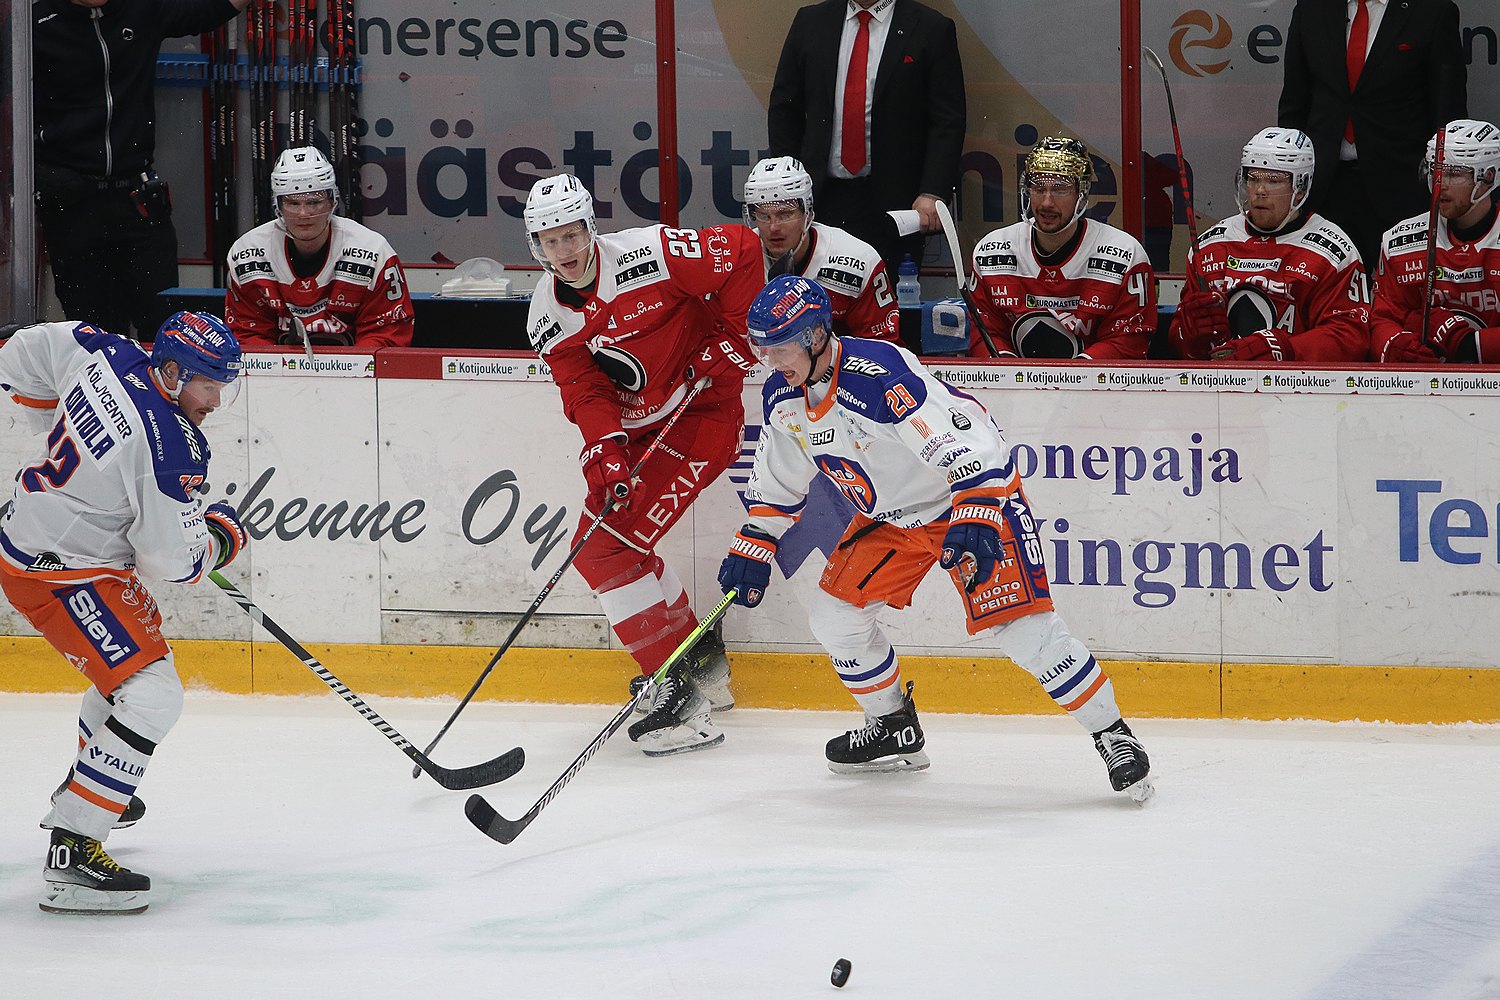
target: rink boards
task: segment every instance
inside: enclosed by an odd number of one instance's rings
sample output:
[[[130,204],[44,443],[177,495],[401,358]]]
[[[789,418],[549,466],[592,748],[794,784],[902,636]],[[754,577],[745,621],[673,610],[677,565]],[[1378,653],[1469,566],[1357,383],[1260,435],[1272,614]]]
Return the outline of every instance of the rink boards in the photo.
[[[944,380],[981,400],[1003,429],[1039,517],[1058,610],[1111,669],[1130,712],[1155,715],[1453,720],[1500,718],[1495,605],[1500,597],[1500,376],[1450,369],[1427,371],[991,365],[957,362],[933,368]],[[321,354],[315,371],[298,355],[258,354],[234,408],[211,417],[211,495],[237,504],[255,541],[226,573],[354,687],[374,693],[442,695],[465,689],[565,557],[584,491],[575,456],[581,444],[544,366],[531,357]],[[735,609],[725,624],[743,705],[834,707],[845,698],[808,630],[801,604],[841,526],[836,495],[817,487],[823,518],[807,518],[781,547],[792,579],[776,581],[756,612]],[[615,702],[628,667],[581,579],[567,572],[483,694],[491,698]],[[996,658],[991,643],[966,638],[947,580],[935,574],[919,590],[913,607],[883,620],[935,710],[1046,711],[1033,680]],[[177,643],[184,674],[227,691],[317,690],[321,685],[279,647],[252,642],[248,619],[212,588],[154,587],[168,626]],[[760,428],[759,384],[746,385],[747,439],[741,462],[709,489],[662,546],[701,608],[712,605],[725,544],[744,517],[738,496]],[[0,690],[53,690],[76,680],[35,640],[17,639],[0,658]],[[11,470],[36,459],[41,445],[8,408],[0,425],[0,463]],[[34,635],[8,607],[0,609],[0,633]]]

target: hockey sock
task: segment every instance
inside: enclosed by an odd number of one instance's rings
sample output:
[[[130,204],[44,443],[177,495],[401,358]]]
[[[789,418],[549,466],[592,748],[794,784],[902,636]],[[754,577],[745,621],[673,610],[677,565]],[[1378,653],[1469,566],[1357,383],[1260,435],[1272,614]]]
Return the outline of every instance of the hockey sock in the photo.
[[[903,705],[898,657],[875,619],[884,603],[874,603],[864,608],[857,607],[815,588],[809,600],[809,622],[816,637],[828,653],[840,680],[863,709],[867,716],[878,717],[899,711]]]
[[[65,829],[103,842],[134,794],[158,744],[182,713],[182,688],[170,656],[151,663],[125,680],[113,693],[113,704],[99,696],[109,713],[82,742],[73,766],[70,782],[57,797],[43,825]],[[80,726],[89,724],[86,715],[97,712],[97,706],[86,697],[80,716]]]
[[[655,564],[632,580],[613,586],[607,584],[597,591],[597,596],[617,638],[647,674],[656,670],[697,625],[681,584],[671,575],[669,583],[675,583],[675,594],[664,594],[662,573],[666,566],[659,558],[653,557]]]
[[[1106,728],[1121,719],[1112,683],[1088,649],[1070,634],[1062,620],[1055,612],[1043,612],[1018,619],[994,630],[1002,651],[1015,662],[1033,674],[1053,700],[1092,734]]]
[[[78,717],[78,744],[81,749],[98,729],[103,726],[111,711],[112,705],[109,699],[91,685],[84,694]]]

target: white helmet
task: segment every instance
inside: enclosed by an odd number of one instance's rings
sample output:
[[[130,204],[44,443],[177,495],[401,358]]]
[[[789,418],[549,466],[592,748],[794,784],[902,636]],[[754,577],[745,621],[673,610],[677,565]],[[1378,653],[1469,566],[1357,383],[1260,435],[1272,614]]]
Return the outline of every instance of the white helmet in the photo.
[[[813,210],[813,187],[811,178],[800,161],[790,156],[761,159],[752,169],[744,185],[743,214],[746,226],[754,227],[753,210],[758,204],[798,201],[805,214],[804,231],[811,225]]]
[[[1497,180],[1497,169],[1500,165],[1500,131],[1491,123],[1469,119],[1459,119],[1449,123],[1445,128],[1444,168],[1467,168],[1472,171],[1475,183],[1471,201],[1476,203],[1494,192]],[[1422,168],[1423,177],[1430,192],[1436,153],[1436,135],[1428,141]]]
[[[271,186],[276,213],[280,217],[280,198],[285,195],[328,192],[334,201],[335,211],[340,204],[336,176],[332,166],[319,150],[311,146],[287,148],[279,156],[271,174]]]
[[[1288,214],[1273,228],[1278,230],[1285,226],[1306,206],[1313,182],[1315,166],[1315,155],[1312,141],[1301,131],[1288,128],[1273,127],[1264,129],[1251,138],[1243,148],[1236,186],[1236,199],[1241,212],[1247,212],[1249,203],[1246,174],[1249,169],[1260,169],[1280,171],[1290,175],[1292,184],[1292,197]]]
[[[549,272],[556,274],[555,269],[542,251],[539,235],[543,231],[577,221],[585,221],[589,233],[591,258],[594,251],[594,239],[598,237],[592,196],[577,178],[570,174],[559,174],[537,181],[530,190],[524,210],[524,221],[528,236],[528,244],[535,259]]]

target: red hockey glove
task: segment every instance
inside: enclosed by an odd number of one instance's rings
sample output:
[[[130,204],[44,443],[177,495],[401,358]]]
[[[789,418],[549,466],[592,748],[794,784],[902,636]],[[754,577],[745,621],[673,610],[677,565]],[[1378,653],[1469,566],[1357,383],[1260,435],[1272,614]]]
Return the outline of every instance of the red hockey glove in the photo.
[[[714,385],[740,384],[749,372],[754,369],[756,362],[750,352],[734,338],[720,332],[720,336],[710,340],[701,347],[689,370],[688,381],[694,381],[697,377],[708,376]]]
[[[1375,354],[1379,363],[1402,364],[1416,364],[1427,365],[1437,363],[1441,361],[1429,347],[1422,342],[1418,334],[1403,330],[1390,337]]]
[[[986,498],[957,501],[951,513],[950,525],[943,539],[940,566],[946,570],[958,567],[967,591],[972,592],[978,584],[989,579],[1003,553],[1000,527],[1004,523],[1003,504],[999,499]]]
[[[613,500],[615,510],[627,508],[632,487],[629,460],[624,437],[611,435],[589,445],[580,453],[580,462],[589,489],[587,503],[590,510],[603,511],[607,501]]]
[[[1431,311],[1428,323],[1426,342],[1438,355],[1449,361],[1464,360],[1466,354],[1472,359],[1474,352],[1471,338],[1477,331],[1475,323],[1467,317],[1439,307],[1434,307]],[[1417,323],[1412,329],[1420,331],[1421,318],[1418,312]]]
[[[214,566],[216,570],[228,565],[248,543],[249,538],[234,509],[230,504],[221,501],[210,505],[204,511],[205,523],[215,547]]]
[[[746,523],[732,541],[718,574],[718,582],[725,592],[735,588],[737,592],[734,602],[747,607],[755,607],[760,603],[770,583],[772,562],[777,551],[777,540],[761,529]]]
[[[1269,361],[1276,362],[1289,362],[1295,360],[1295,352],[1292,347],[1290,338],[1284,332],[1268,329],[1249,334],[1226,343],[1212,352],[1212,359],[1251,362]]]
[[[1188,360],[1207,360],[1213,347],[1229,337],[1225,298],[1215,290],[1184,290],[1178,303],[1176,319],[1171,328],[1171,338],[1180,356]]]

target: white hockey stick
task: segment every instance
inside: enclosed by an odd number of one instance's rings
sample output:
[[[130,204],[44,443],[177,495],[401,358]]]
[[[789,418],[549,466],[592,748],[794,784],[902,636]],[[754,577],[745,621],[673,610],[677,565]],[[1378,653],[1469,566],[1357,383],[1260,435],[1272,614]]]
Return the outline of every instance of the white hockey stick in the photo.
[[[999,357],[999,352],[979,312],[967,287],[968,283],[964,262],[964,257],[960,247],[955,221],[946,203],[939,199],[936,203],[936,211],[948,244],[950,255],[953,260],[959,294],[972,318],[991,357]]]

